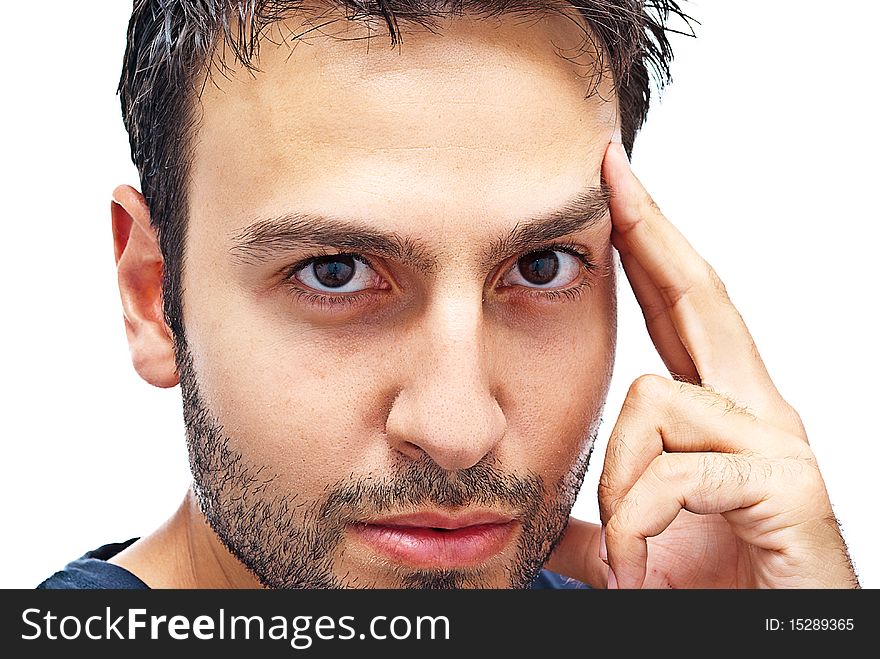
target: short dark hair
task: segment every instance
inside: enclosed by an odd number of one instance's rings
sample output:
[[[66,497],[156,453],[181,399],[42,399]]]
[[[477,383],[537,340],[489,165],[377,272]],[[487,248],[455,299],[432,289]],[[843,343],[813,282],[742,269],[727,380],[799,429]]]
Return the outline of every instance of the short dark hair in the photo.
[[[197,102],[204,76],[217,64],[217,49],[251,71],[265,29],[304,5],[304,0],[134,0],[119,88],[124,123],[129,135],[132,159],[139,172],[142,191],[149,208],[165,263],[162,288],[164,314],[178,349],[185,345],[181,287],[187,220],[186,199],[193,144],[198,125]],[[673,0],[322,0],[321,5],[342,9],[347,20],[385,19],[393,46],[403,40],[397,22],[415,23],[433,29],[436,18],[457,15],[489,17],[505,14],[536,14],[578,10],[593,33],[585,33],[585,43],[593,44],[599,54],[599,74],[607,70],[612,75],[618,99],[624,148],[631,152],[635,136],[647,116],[653,80],[659,89],[670,81],[671,48],[668,39],[670,18],[678,18],[690,29],[690,19]]]

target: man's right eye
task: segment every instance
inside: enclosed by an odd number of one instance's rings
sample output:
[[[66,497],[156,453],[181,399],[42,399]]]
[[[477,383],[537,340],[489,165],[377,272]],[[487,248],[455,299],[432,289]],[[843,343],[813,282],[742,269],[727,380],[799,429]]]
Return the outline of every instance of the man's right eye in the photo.
[[[292,273],[293,277],[315,291],[333,293],[354,293],[373,288],[379,288],[383,280],[362,256],[351,254],[333,254],[314,258]]]

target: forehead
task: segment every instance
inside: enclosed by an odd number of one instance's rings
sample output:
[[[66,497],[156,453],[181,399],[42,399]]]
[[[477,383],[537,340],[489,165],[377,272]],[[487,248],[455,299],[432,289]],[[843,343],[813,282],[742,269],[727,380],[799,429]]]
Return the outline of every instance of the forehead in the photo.
[[[387,31],[326,14],[295,17],[273,25],[261,46],[255,74],[234,67],[223,75],[215,71],[201,94],[201,120],[195,144],[190,197],[191,218],[206,217],[232,231],[258,218],[275,216],[293,210],[381,218],[383,226],[396,231],[395,223],[422,221],[428,231],[438,216],[471,223],[478,218],[461,216],[464,209],[482,212],[483,219],[527,217],[559,205],[586,186],[597,184],[601,157],[615,124],[616,106],[607,76],[593,94],[588,93],[596,81],[595,55],[589,50],[578,55],[585,37],[581,26],[570,18],[547,13],[526,18],[509,15],[492,18],[465,16],[437,20],[436,30],[401,24],[402,44],[391,49]]]

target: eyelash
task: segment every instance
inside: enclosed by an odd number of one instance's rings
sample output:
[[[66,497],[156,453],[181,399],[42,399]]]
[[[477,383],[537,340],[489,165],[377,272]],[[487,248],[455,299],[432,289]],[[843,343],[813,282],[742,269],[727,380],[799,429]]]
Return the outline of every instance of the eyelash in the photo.
[[[583,270],[587,273],[578,283],[563,289],[535,289],[525,288],[520,294],[530,296],[537,296],[544,299],[554,301],[575,301],[580,299],[585,290],[590,287],[593,283],[589,276],[596,272],[596,267],[590,258],[589,254],[580,247],[570,241],[563,241],[550,244],[525,253],[518,257],[517,260],[534,253],[544,251],[559,251],[567,253],[575,257],[581,262]],[[562,296],[566,300],[561,300]]]
[[[295,278],[295,273],[323,256],[330,256],[331,252],[323,252],[318,254],[314,254],[299,261],[292,266],[286,269],[284,280],[286,291],[300,302],[314,306],[326,311],[355,306],[371,297],[371,293],[365,292],[340,295],[328,295],[306,290],[292,283]],[[362,255],[344,252],[333,254],[335,256],[349,256],[375,270],[371,261]]]
[[[287,292],[299,301],[326,311],[353,307],[367,301],[373,295],[367,292],[338,295],[326,295],[306,290],[291,283],[296,272],[309,265],[317,259],[331,254],[327,252],[310,256],[301,260],[286,270],[285,280]],[[592,283],[587,275],[578,283],[563,289],[529,289],[524,287],[523,295],[534,296],[552,301],[561,300],[562,296],[568,301],[576,301]],[[550,244],[525,253],[518,257],[516,261],[528,255],[543,251],[561,251],[570,254],[578,259],[588,274],[594,273],[596,269],[589,256],[583,249],[573,243],[567,241]],[[333,255],[348,256],[360,261],[375,270],[370,260],[362,255],[350,253],[339,253]]]

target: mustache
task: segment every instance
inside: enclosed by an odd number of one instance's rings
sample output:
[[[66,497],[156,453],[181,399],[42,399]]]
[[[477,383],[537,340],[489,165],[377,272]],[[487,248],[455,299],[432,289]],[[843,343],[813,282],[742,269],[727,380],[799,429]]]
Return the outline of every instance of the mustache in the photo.
[[[338,483],[332,488],[317,512],[318,519],[333,520],[344,523],[359,521],[374,515],[428,506],[449,510],[472,506],[497,508],[527,516],[540,506],[546,492],[541,477],[533,473],[520,476],[500,470],[492,457],[487,456],[470,468],[452,472],[443,469],[427,456],[419,460],[400,464],[391,477],[366,477]]]

